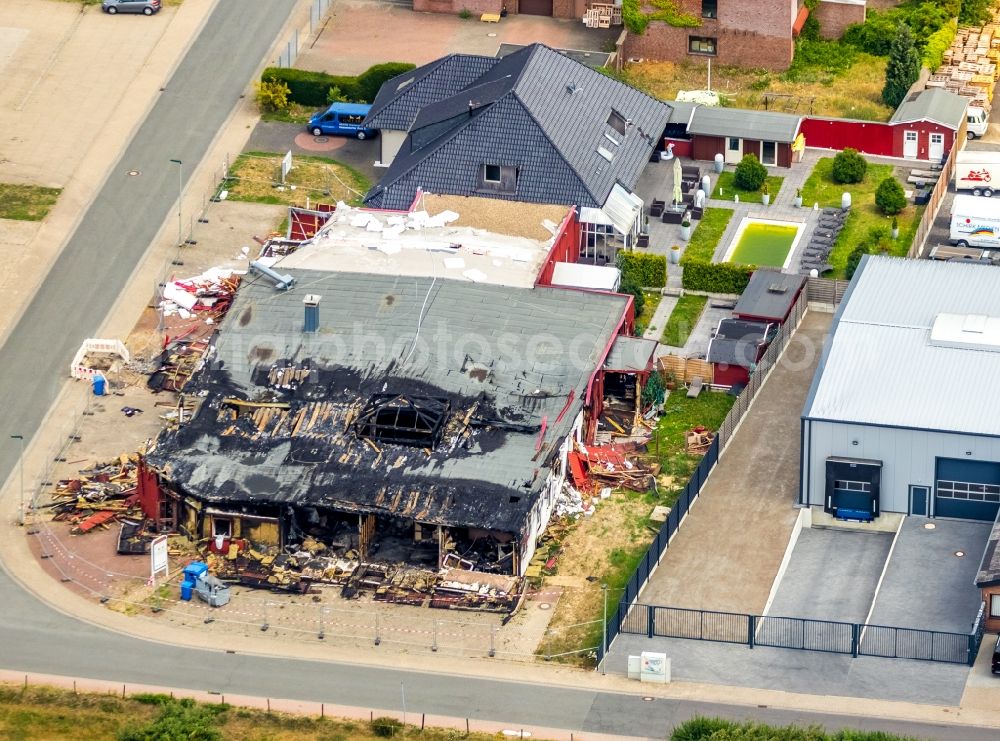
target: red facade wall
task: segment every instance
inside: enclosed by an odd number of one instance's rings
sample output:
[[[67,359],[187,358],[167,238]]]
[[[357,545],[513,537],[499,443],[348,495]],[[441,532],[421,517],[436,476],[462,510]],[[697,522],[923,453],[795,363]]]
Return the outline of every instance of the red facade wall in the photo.
[[[827,39],[840,39],[848,25],[865,22],[865,6],[856,4],[822,0],[815,12],[816,19],[819,23],[821,36]]]
[[[578,261],[580,246],[580,226],[575,207],[571,208],[561,224],[557,233],[553,244],[540,270],[534,286],[550,286],[552,280],[555,264],[559,262],[567,262],[574,263]]]
[[[714,160],[716,154],[725,152],[725,143],[724,139],[720,137],[700,136],[692,136],[692,158],[698,160]]]
[[[144,459],[140,458],[138,465],[137,478],[137,490],[140,506],[146,518],[156,521],[160,518],[160,502],[161,494],[158,479],[156,473],[146,466]]]
[[[733,386],[739,384],[746,384],[749,380],[749,371],[745,368],[739,366],[720,363],[719,364],[713,363],[713,385],[726,386]]]
[[[668,137],[664,137],[663,143],[663,147],[665,150],[668,144],[673,144],[673,150],[674,154],[683,157],[692,157],[692,151],[693,147],[692,140],[688,139],[676,139]]]
[[[929,141],[931,133],[940,133],[944,135],[944,151],[946,155],[952,148],[955,138],[955,133],[953,129],[929,122],[923,121],[897,125],[893,127],[894,136],[893,143],[893,157],[904,157],[904,131],[918,131],[918,146],[917,159],[924,160],[929,159]]]
[[[413,0],[413,10],[417,12],[426,12],[452,14],[458,14],[464,9],[468,10],[477,18],[484,13],[500,13],[504,0]]]
[[[700,28],[677,28],[660,21],[651,21],[642,35],[627,34],[623,48],[625,59],[639,58],[662,61],[674,61],[706,62],[710,57],[715,64],[784,70],[790,67],[794,52],[794,45],[789,24],[787,36],[783,37],[762,34],[747,30],[720,28],[719,22],[706,20]],[[703,36],[716,38],[718,54],[714,56],[688,53],[688,36]]]
[[[851,147],[863,153],[880,156],[893,156],[894,148],[894,135],[893,128],[884,123],[813,117],[804,117],[801,123],[800,132],[805,138],[806,146],[838,150]]]

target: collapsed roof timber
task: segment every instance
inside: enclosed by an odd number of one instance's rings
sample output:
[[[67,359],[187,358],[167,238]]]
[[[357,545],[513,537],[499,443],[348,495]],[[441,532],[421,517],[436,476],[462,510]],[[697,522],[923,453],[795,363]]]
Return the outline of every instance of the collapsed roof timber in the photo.
[[[163,434],[149,459],[167,486],[192,506],[176,523],[193,536],[215,535],[203,519],[212,513],[275,521],[278,543],[300,536],[305,523],[354,517],[362,559],[371,543],[377,520],[402,519],[414,527],[466,528],[503,542],[517,545],[503,570],[519,574],[530,557],[536,535],[544,529],[562,481],[569,436],[580,431],[592,383],[617,334],[624,330],[630,301],[626,296],[548,288],[516,288],[438,279],[297,270],[295,290],[277,292],[265,279],[244,282],[205,362],[184,390],[205,397],[191,423]],[[320,295],[318,331],[304,332],[303,299],[306,289],[314,301]]]

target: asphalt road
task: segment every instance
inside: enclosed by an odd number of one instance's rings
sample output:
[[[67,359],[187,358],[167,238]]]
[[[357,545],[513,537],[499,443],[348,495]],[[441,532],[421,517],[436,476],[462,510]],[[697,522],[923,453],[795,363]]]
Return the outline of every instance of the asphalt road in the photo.
[[[0,569],[0,665],[13,670],[354,705],[360,707],[400,709],[399,687],[405,685],[409,711],[661,738],[676,723],[697,714],[758,718],[777,723],[820,723],[832,729],[857,724],[924,737],[976,741],[995,738],[995,731],[893,722],[666,700],[643,702],[640,697],[489,680],[187,649],[119,635],[57,612],[30,595]],[[161,225],[170,216],[176,196],[177,170],[167,160],[174,158],[189,163],[185,176],[202,157],[290,12],[294,0],[222,0],[107,181],[22,318],[0,350],[4,372],[0,380],[0,441],[13,434],[33,435],[54,400],[66,368],[82,338],[93,336]],[[0,479],[6,479],[16,463],[17,447],[0,444]],[[130,169],[143,174],[129,178]]]

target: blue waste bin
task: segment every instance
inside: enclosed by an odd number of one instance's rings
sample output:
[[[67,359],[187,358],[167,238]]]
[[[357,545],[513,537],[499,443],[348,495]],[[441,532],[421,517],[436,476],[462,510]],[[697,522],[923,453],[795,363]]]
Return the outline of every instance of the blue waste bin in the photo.
[[[185,601],[190,601],[192,598],[193,589],[195,584],[192,580],[185,579],[181,584],[181,599]]]
[[[96,396],[101,396],[105,395],[106,387],[106,378],[102,375],[95,375],[92,379],[93,394]]]
[[[186,566],[183,570],[183,572],[185,579],[195,583],[200,577],[208,572],[208,567],[206,563],[198,561],[193,561]]]

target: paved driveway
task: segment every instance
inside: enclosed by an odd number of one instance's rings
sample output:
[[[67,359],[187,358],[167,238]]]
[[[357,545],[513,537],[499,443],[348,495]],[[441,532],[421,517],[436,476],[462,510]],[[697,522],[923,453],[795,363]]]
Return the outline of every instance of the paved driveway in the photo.
[[[577,19],[559,19],[527,15],[510,15],[497,24],[479,22],[478,17],[464,20],[455,15],[414,12],[408,8],[389,3],[366,0],[333,0],[331,22],[311,47],[301,49],[295,67],[339,74],[358,74],[375,64],[391,61],[409,62],[421,65],[451,53],[462,53],[495,56],[501,43],[516,44],[544,43],[554,48],[603,51],[617,36],[621,29],[588,29]]]
[[[798,491],[800,415],[832,315],[809,311],[758,396],[639,599],[642,603],[759,614],[764,606],[788,542],[797,513],[793,506]]]
[[[898,536],[872,613],[870,624],[909,627],[960,633],[969,632],[981,602],[980,592],[973,584],[992,527],[991,523],[907,517]],[[930,523],[934,529],[924,528]]]
[[[311,155],[327,157],[351,166],[363,174],[373,183],[377,182],[386,171],[373,166],[379,155],[379,144],[377,138],[360,141],[354,138],[329,136],[315,137],[306,131],[304,125],[290,123],[259,120],[244,148],[244,152],[257,151],[276,153],[292,151],[293,155]]]
[[[781,581],[768,613],[772,615],[849,622],[864,622],[875,596],[876,587],[890,549],[893,536],[889,533],[849,531],[806,528],[801,531],[786,571]]]

